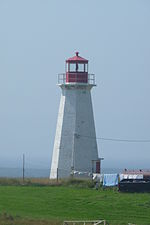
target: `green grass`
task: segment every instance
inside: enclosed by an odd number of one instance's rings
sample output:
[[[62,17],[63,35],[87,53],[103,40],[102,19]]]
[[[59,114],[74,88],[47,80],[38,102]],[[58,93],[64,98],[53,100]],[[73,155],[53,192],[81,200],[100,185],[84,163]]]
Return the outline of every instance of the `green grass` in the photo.
[[[134,223],[138,225],[150,225],[150,194],[146,193],[120,193],[115,190],[110,189],[106,190],[98,190],[87,188],[78,188],[73,186],[73,182],[71,185],[73,187],[64,186],[60,183],[59,186],[37,186],[37,181],[35,186],[19,186],[11,185],[0,186],[0,224],[6,224],[10,225],[14,224],[21,225],[28,225],[38,224],[42,225],[55,224],[62,224],[62,221],[70,219],[72,220],[93,219],[106,219],[110,225],[121,225],[130,223]]]

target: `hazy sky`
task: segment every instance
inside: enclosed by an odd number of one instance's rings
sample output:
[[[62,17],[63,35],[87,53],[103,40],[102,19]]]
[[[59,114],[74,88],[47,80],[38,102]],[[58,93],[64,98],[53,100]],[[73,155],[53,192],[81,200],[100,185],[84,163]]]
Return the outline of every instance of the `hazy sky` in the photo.
[[[150,0],[144,0],[62,0],[0,0],[0,167],[21,167],[21,162],[22,154],[25,153],[27,162],[27,167],[44,168],[50,168],[50,163],[54,140],[57,115],[60,97],[60,89],[56,86],[57,78],[57,74],[65,71],[65,59],[72,56],[77,49],[82,57],[89,59],[89,67],[91,73],[95,73],[96,77],[97,87],[92,89],[92,95],[95,119],[97,137],[129,139],[150,139]],[[103,166],[110,167],[150,168],[150,143],[124,143],[104,141],[98,140],[98,145],[100,157],[104,157]]]

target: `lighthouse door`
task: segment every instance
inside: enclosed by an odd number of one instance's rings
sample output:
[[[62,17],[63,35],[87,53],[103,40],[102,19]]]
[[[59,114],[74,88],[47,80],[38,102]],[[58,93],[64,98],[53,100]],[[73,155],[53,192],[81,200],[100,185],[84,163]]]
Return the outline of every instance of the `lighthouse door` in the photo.
[[[100,161],[97,161],[96,164],[96,173],[100,173]]]

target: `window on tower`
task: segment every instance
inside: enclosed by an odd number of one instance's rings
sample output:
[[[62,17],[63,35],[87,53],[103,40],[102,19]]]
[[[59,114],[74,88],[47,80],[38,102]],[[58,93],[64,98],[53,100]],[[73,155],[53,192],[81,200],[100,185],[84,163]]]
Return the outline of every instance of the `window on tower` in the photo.
[[[84,69],[84,64],[78,64],[78,68],[79,66],[78,71],[81,72],[85,72]]]
[[[84,64],[85,68],[85,72],[88,72],[88,64]]]
[[[76,72],[76,64],[74,63],[70,63],[69,73],[70,72]]]
[[[83,63],[68,63],[67,66],[67,71],[70,72],[88,72],[88,65]]]

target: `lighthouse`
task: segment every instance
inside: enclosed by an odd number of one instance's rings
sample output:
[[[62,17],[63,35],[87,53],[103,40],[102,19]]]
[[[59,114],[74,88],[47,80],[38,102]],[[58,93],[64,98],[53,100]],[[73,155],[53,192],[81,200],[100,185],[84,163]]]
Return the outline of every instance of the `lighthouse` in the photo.
[[[50,179],[62,178],[66,178],[73,174],[83,174],[86,176],[91,173],[100,173],[100,161],[98,157],[98,150],[97,145],[95,128],[91,95],[91,89],[96,86],[95,81],[95,74],[88,74],[88,61],[80,56],[77,51],[75,56],[66,60],[66,70],[64,74],[58,74],[58,85],[61,89],[61,96],[59,109],[57,123],[56,132],[53,151],[51,165],[50,175]]]

